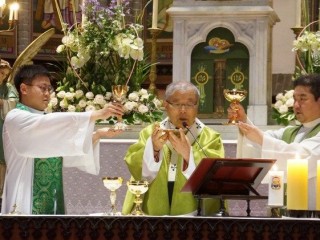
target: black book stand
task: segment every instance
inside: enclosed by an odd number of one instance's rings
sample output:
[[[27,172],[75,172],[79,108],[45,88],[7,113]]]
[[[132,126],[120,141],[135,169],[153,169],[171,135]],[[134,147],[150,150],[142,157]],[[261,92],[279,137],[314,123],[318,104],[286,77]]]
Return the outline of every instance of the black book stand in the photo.
[[[225,205],[225,199],[230,199],[247,200],[247,216],[250,216],[250,200],[257,199],[267,199],[267,196],[262,196],[256,191],[256,187],[259,185],[270,169],[277,160],[271,159],[248,159],[240,158],[242,159],[230,158],[203,158],[182,189],[182,192],[192,192],[194,196],[198,199],[198,211],[197,215],[201,216],[201,200],[207,198],[220,198],[220,212],[215,216],[230,216],[226,210]]]

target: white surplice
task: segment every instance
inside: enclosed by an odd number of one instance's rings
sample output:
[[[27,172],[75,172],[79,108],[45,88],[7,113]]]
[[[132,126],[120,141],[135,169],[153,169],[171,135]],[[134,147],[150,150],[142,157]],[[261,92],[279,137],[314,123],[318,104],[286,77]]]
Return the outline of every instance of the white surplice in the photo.
[[[90,121],[91,112],[77,113],[53,113],[44,115],[43,113],[33,109],[29,112],[24,110],[14,109],[8,113],[5,120],[3,134],[5,156],[7,168],[4,191],[2,205],[2,213],[5,214],[12,211],[15,203],[17,207],[16,210],[24,214],[31,214],[32,210],[32,190],[33,176],[34,158],[63,157],[63,167],[76,167],[85,172],[97,175],[100,169],[99,160],[99,144],[93,144],[92,139],[92,134],[94,130],[94,122]]]
[[[317,171],[317,160],[320,160],[320,132],[313,137],[305,139],[304,137],[311,131],[313,127],[320,123],[320,118],[310,122],[303,124],[293,142],[289,144],[281,140],[284,130],[288,127],[273,131],[269,130],[264,133],[262,146],[255,144],[239,133],[238,135],[237,158],[252,158],[275,159],[277,160],[275,164],[279,170],[284,171],[284,180],[286,183],[287,169],[287,160],[299,158],[308,160],[309,195],[309,210],[315,210],[315,186]],[[263,182],[267,182],[267,176]],[[250,121],[247,122],[252,124]]]

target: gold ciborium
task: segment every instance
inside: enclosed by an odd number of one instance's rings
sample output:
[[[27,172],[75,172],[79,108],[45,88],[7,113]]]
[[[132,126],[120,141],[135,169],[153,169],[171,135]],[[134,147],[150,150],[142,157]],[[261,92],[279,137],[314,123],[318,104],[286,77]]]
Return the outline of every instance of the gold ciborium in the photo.
[[[130,214],[131,215],[140,216],[138,215],[145,215],[141,207],[143,201],[141,197],[141,195],[148,191],[148,182],[143,180],[140,181],[131,181],[127,182],[127,185],[130,192],[135,195],[135,199],[134,201],[135,205],[133,209]]]
[[[110,215],[112,216],[121,215],[121,212],[118,212],[116,209],[116,190],[120,188],[122,184],[123,180],[121,177],[106,177],[102,178],[104,186],[109,190],[111,191],[110,196],[111,205],[111,209],[110,211],[105,213],[105,215]]]
[[[244,100],[245,99],[247,95],[247,91],[245,90],[231,89],[233,90],[228,89],[224,89],[223,93],[226,100],[232,103],[238,103]],[[233,115],[229,120],[227,124],[234,124],[238,122],[237,117],[237,115]],[[238,108],[234,108],[234,110],[238,111]]]
[[[114,101],[115,102],[122,103],[124,99],[125,99],[128,92],[128,86],[126,85],[112,85],[112,97]],[[120,117],[119,117],[117,122],[114,127],[114,129],[119,130],[125,130],[127,129],[127,125],[126,124],[122,122],[122,118]]]

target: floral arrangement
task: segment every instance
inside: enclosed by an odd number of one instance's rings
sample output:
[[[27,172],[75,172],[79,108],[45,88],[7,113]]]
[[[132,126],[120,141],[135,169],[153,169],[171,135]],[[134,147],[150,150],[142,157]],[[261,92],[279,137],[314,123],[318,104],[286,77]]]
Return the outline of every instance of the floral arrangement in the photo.
[[[105,95],[99,94],[95,95],[91,92],[87,92],[86,94],[81,90],[77,90],[72,92],[59,91],[58,93],[52,93],[50,101],[48,105],[47,112],[61,111],[68,112],[77,112],[90,111],[100,109],[112,101],[112,93],[107,91]],[[124,105],[125,113],[122,120],[126,124],[135,124],[144,122],[148,123],[161,120],[162,118],[162,111],[161,109],[162,103],[154,94],[148,93],[148,91],[144,89],[140,89],[139,91],[134,91],[129,94],[127,98],[125,98],[122,104]],[[106,123],[113,124],[117,122],[117,118],[111,118],[107,119]]]
[[[289,90],[284,93],[278,93],[276,96],[276,101],[274,105],[273,103],[273,112],[272,117],[276,120],[278,124],[287,125],[289,125],[290,122],[295,120],[295,115],[293,111],[293,106],[294,102],[293,95],[294,90]]]
[[[302,75],[314,73],[320,73],[320,31],[313,32],[306,30],[314,23],[319,22],[316,21],[309,24],[302,30],[297,39],[293,41],[293,48],[292,50],[296,52],[297,62],[298,62],[293,76],[293,80],[296,79]],[[292,97],[293,93],[293,89],[285,92],[285,94],[281,93],[277,94],[276,98],[276,102],[273,106],[273,113],[272,117],[276,120],[278,124],[287,125],[296,120],[293,110],[293,105],[294,101]]]
[[[162,118],[162,112],[160,108],[161,102],[154,94],[148,93],[146,89],[141,89],[141,85],[147,78],[149,74],[151,65],[144,53],[144,43],[141,37],[143,29],[141,22],[144,9],[136,16],[131,15],[130,0],[122,0],[120,4],[113,0],[106,2],[95,0],[86,0],[84,5],[82,22],[69,26],[60,18],[63,33],[62,44],[57,47],[57,52],[66,58],[66,65],[65,69],[61,70],[62,74],[59,78],[57,85],[56,94],[53,95],[47,111],[75,111],[79,112],[99,109],[110,102],[112,97],[111,88],[114,85],[125,85],[129,87],[128,95],[123,102],[126,111],[123,117],[124,123],[129,124],[140,122],[148,122],[157,121]],[[109,124],[115,123],[117,119],[108,119]]]
[[[303,30],[302,32],[297,39],[293,41],[293,51],[295,51],[297,55],[298,65],[295,72],[294,78],[296,78],[302,75],[309,73],[320,73],[320,31],[314,32]]]

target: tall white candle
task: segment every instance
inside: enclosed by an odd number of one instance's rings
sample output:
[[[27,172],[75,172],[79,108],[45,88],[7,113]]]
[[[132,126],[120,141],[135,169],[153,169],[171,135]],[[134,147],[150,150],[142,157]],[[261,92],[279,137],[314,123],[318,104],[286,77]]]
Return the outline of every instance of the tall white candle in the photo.
[[[269,171],[269,181],[268,200],[268,205],[271,206],[283,206],[284,198],[284,185],[283,181],[284,177],[284,172],[282,171]]]
[[[152,28],[157,28],[158,18],[158,0],[153,0],[153,5],[152,20]]]
[[[9,21],[12,21],[13,19],[13,9],[11,7],[9,15]]]
[[[296,27],[300,27],[301,25],[301,0],[296,0]]]
[[[317,176],[316,191],[316,210],[319,211],[320,211],[320,160],[318,160],[317,163]]]

